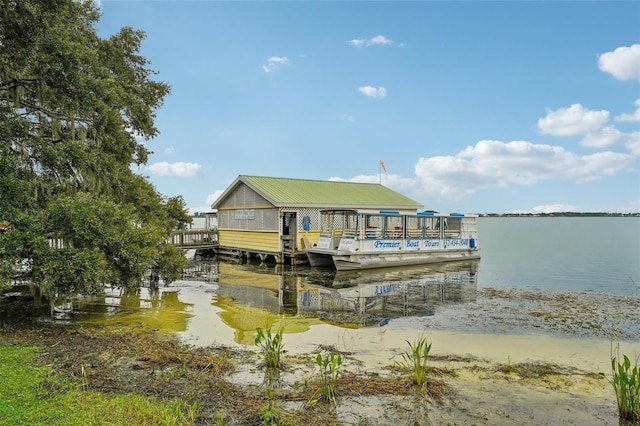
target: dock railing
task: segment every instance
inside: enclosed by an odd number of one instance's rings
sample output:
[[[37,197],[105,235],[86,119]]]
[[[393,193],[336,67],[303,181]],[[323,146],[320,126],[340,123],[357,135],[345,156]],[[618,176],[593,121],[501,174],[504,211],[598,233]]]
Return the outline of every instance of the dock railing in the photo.
[[[211,248],[217,246],[218,236],[217,231],[203,230],[175,230],[167,242],[179,248]]]
[[[217,231],[213,230],[192,230],[174,230],[166,242],[180,248],[212,248],[217,246],[218,238]],[[48,240],[50,247],[59,249],[70,247],[67,241],[57,235],[48,235]]]

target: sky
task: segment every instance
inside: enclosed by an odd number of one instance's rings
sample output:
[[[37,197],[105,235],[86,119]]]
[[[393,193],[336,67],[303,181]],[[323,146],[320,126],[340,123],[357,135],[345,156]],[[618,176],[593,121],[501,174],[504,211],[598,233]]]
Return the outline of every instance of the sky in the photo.
[[[608,212],[640,212],[640,2],[636,1],[388,1],[149,1],[101,0],[98,33],[105,38],[127,25],[147,33],[140,52],[158,73],[154,78],[169,84],[173,90],[157,113],[156,126],[161,134],[145,144],[153,152],[147,164],[138,169],[164,196],[182,196],[191,212],[203,212],[240,175],[380,183],[418,202],[431,211],[467,213],[535,213],[559,211]]]

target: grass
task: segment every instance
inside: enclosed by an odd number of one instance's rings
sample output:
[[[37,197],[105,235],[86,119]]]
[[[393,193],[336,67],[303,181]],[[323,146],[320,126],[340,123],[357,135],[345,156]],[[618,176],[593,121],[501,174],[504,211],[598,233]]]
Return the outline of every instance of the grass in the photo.
[[[216,417],[216,426],[226,426],[230,420],[228,418],[225,414],[225,413],[217,409],[215,413]]]
[[[281,358],[284,346],[283,341],[283,330],[281,329],[273,335],[270,327],[265,330],[258,328],[257,331],[257,335],[255,339],[255,344],[261,348],[265,366],[271,368],[279,368],[281,365]]]
[[[276,401],[273,398],[270,392],[268,392],[268,402],[262,406],[261,411],[261,426],[278,426],[278,409]]]
[[[620,358],[619,347],[617,345],[615,354],[612,347],[611,359],[612,377],[610,381],[615,391],[620,419],[631,422],[640,422],[640,374],[639,357],[636,357],[633,366],[628,356],[624,354]]]
[[[126,424],[145,425],[193,425],[198,409],[197,405],[188,405],[179,400],[165,400],[133,394],[123,394],[105,393],[87,389],[86,380],[78,383],[50,375],[48,368],[36,366],[37,347],[18,347],[7,345],[0,345],[0,375],[2,382],[0,389],[0,425],[79,425],[101,425],[105,424],[122,425]]]
[[[396,361],[397,366],[410,372],[410,377],[415,385],[422,386],[426,383],[427,377],[427,362],[429,353],[431,349],[432,343],[427,341],[426,338],[422,337],[413,343],[407,340],[406,342],[409,346],[411,350],[401,354],[402,360],[400,361]]]

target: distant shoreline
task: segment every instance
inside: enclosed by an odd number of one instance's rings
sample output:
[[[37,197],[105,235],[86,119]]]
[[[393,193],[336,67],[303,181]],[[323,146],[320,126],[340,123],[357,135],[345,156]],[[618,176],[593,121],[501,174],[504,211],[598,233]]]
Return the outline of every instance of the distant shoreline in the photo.
[[[556,212],[552,213],[505,213],[501,214],[495,213],[475,213],[480,217],[640,217],[640,213],[595,213],[583,212],[585,213],[577,212]]]

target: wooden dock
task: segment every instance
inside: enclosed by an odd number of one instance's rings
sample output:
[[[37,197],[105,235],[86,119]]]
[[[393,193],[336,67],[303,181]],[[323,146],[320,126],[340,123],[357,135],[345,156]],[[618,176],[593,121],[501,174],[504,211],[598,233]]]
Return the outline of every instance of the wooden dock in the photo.
[[[175,230],[167,242],[177,247],[185,250],[208,251],[225,258],[231,258],[237,260],[244,261],[256,257],[262,262],[272,257],[277,264],[291,263],[292,265],[297,264],[308,264],[305,252],[295,249],[294,237],[290,236],[281,236],[283,250],[280,252],[269,252],[253,249],[221,247],[218,243],[218,236],[217,231],[197,230],[190,230]]]
[[[167,242],[181,249],[194,249],[199,250],[214,249],[218,247],[218,235],[216,231],[202,230],[195,230],[178,230],[174,231]]]

